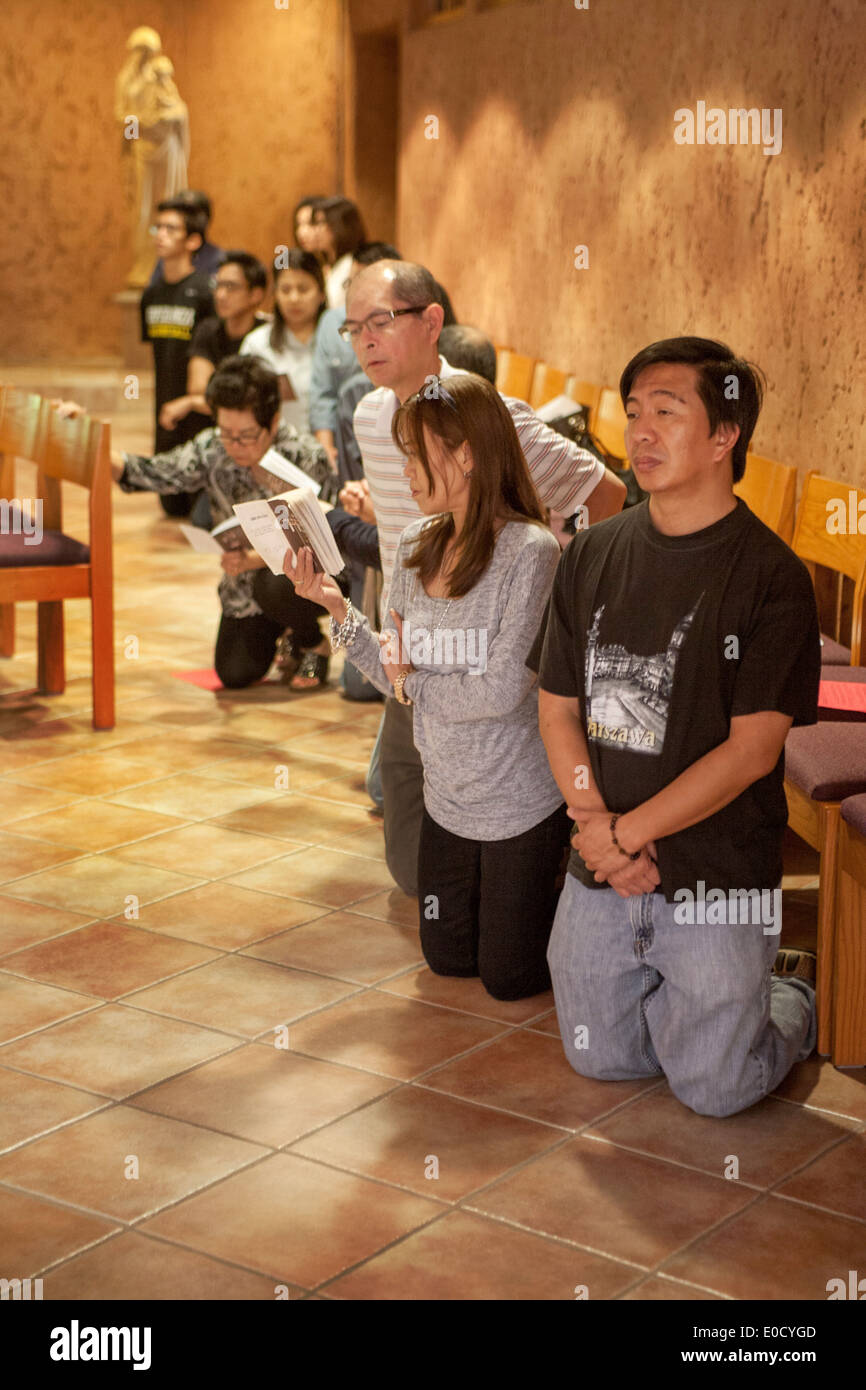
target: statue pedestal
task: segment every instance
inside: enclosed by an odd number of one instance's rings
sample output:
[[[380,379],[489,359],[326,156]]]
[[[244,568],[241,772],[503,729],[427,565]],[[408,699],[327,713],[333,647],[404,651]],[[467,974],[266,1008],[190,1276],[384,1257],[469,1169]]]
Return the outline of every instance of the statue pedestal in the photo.
[[[141,325],[140,310],[141,290],[127,288],[112,296],[112,301],[120,307],[122,324],[121,335],[121,346],[122,362],[125,370],[134,372],[153,368],[153,355],[149,344],[141,342]]]

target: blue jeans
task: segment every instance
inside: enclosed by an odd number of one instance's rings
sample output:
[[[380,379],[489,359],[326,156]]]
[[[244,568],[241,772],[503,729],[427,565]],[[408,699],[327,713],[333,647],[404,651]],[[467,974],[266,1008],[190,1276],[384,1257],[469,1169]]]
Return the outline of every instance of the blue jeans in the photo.
[[[779,1085],[795,1061],[805,1059],[814,1048],[816,1036],[814,992],[806,982],[770,977],[780,937],[764,933],[762,925],[679,925],[674,918],[675,905],[656,893],[621,899],[612,888],[589,890],[569,873],[559,901],[548,950],[558,1020],[567,1060],[579,1074],[597,1079],[625,1080],[664,1074],[676,1098],[699,1114],[727,1116],[753,1105]]]
[[[384,802],[381,773],[381,750],[384,720],[384,712],[371,755],[365,782],[367,792],[374,804],[381,810]]]

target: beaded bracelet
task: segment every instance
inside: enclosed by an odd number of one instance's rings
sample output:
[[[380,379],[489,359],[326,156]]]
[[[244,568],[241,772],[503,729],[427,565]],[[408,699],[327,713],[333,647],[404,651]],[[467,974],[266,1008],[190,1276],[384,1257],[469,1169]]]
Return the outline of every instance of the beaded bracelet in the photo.
[[[353,640],[359,628],[359,622],[358,615],[347,597],[346,601],[346,615],[342,623],[338,625],[332,616],[330,623],[330,640],[332,651],[336,651],[339,647],[349,645]]]

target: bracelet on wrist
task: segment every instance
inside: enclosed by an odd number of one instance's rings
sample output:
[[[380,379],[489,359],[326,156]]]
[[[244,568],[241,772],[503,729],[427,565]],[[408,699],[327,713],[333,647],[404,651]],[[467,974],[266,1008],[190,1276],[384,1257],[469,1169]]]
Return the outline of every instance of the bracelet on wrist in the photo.
[[[346,605],[346,612],[343,621],[339,624],[331,616],[329,631],[332,651],[336,651],[339,647],[349,645],[354,639],[359,627],[359,618],[348,597],[345,601]]]
[[[616,833],[616,827],[617,823],[620,818],[620,814],[611,815],[609,826],[612,842],[622,855],[632,861],[636,860],[640,857],[641,851],[640,849],[633,853],[630,853],[622,847],[617,838]]]

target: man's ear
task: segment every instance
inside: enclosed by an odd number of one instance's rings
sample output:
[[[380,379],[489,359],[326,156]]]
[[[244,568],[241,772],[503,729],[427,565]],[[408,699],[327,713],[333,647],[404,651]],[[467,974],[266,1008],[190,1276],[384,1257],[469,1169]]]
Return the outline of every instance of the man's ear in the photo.
[[[257,308],[262,302],[266,292],[265,288],[257,287],[250,292],[255,296],[254,304]]]
[[[738,440],[741,432],[739,425],[729,421],[721,421],[716,429],[714,437],[720,448],[720,456],[724,457],[728,453],[732,451]]]
[[[186,248],[192,256],[200,249],[203,244],[203,238],[200,233],[195,232],[188,235],[186,239]]]
[[[272,437],[275,435],[279,426],[281,418],[281,413],[279,409],[273,416],[270,425],[270,433]]]
[[[440,304],[436,303],[429,304],[425,311],[425,315],[426,321],[431,327],[435,327],[434,341],[437,341],[444,323],[444,309]]]

